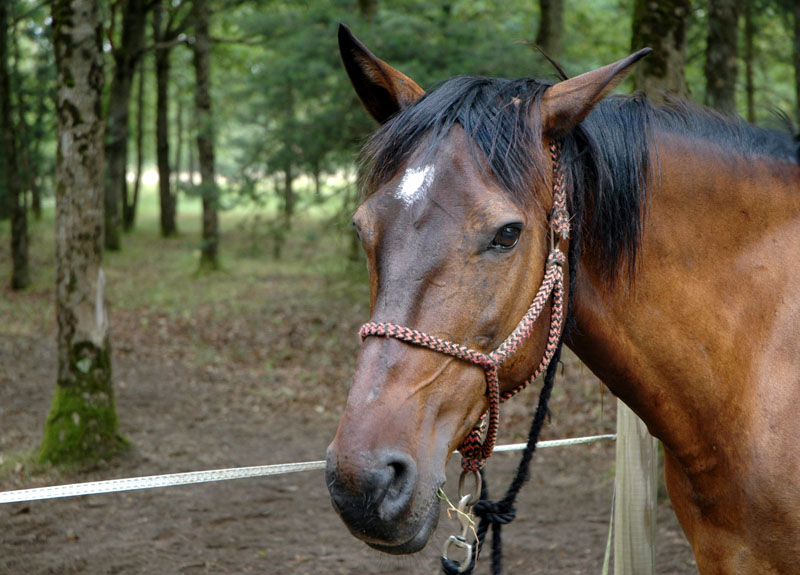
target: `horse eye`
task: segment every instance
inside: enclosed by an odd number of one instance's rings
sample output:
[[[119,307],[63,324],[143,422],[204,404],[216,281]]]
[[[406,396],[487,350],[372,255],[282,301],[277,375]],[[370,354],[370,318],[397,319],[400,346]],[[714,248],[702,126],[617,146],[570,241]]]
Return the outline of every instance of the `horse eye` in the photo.
[[[521,227],[518,225],[508,225],[501,228],[496,234],[493,239],[490,247],[496,249],[508,250],[512,248],[517,244],[521,231]]]
[[[350,221],[349,227],[350,227],[354,229],[357,236],[358,236],[359,240],[361,240],[361,232],[359,228],[354,221]]]

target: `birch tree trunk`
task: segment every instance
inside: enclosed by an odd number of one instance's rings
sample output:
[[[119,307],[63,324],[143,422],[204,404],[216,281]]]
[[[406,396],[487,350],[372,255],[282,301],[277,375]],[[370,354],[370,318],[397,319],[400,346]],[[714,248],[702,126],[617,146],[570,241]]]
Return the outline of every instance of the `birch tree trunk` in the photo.
[[[200,171],[203,212],[202,232],[201,267],[215,269],[219,266],[218,257],[219,236],[218,227],[218,191],[215,179],[214,129],[210,88],[210,38],[209,29],[210,11],[206,0],[193,0],[192,13],[195,27],[194,64],[196,79],[195,102],[198,126],[197,137],[199,167]]]
[[[57,111],[58,141],[56,175],[56,305],[58,332],[58,361],[57,386],[39,452],[39,459],[54,463],[84,464],[111,457],[126,447],[126,441],[119,435],[113,390],[108,318],[104,294],[105,280],[101,265],[104,229],[103,144],[102,97],[104,80],[101,44],[102,30],[98,22],[98,0],[56,0],[52,6],[57,75]]]

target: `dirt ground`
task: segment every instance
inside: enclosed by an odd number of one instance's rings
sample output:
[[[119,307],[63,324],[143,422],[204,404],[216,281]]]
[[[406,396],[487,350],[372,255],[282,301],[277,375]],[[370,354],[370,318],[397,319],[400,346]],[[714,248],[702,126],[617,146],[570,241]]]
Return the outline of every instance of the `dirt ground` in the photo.
[[[323,459],[345,399],[347,381],[358,346],[355,330],[365,318],[364,305],[322,279],[298,282],[286,277],[265,277],[245,291],[253,306],[225,300],[193,306],[191,313],[165,314],[153,308],[110,302],[117,401],[122,432],[136,448],[130,455],[102,469],[81,473],[34,472],[23,454],[37,446],[55,382],[55,337],[52,318],[46,312],[24,329],[8,317],[0,334],[0,490],[72,482],[207,469]],[[431,543],[415,557],[390,557],[371,550],[349,534],[330,506],[322,472],[304,472],[285,476],[0,506],[0,574],[263,574],[438,573],[438,552],[445,538],[457,528],[445,515]],[[516,521],[504,530],[506,574],[600,574],[607,537],[613,478],[613,442],[585,446],[540,450],[534,460],[532,479],[520,496]],[[615,399],[569,356],[552,401],[552,422],[546,426],[543,439],[613,432]],[[657,573],[664,575],[696,574],[692,555],[666,499],[659,506]],[[500,442],[521,441],[536,399],[533,389],[504,407]],[[506,487],[519,455],[502,453],[490,461],[488,474],[495,494]],[[34,291],[22,295],[5,292],[1,297],[14,298],[9,309],[52,307],[49,291]],[[459,473],[454,460],[448,471],[450,493]],[[480,562],[477,573],[489,573],[488,556]],[[316,294],[304,300],[305,288]]]

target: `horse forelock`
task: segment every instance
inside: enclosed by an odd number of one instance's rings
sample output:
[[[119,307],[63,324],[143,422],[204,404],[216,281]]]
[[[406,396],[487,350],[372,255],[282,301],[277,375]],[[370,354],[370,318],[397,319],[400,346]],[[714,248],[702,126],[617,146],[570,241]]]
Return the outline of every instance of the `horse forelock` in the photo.
[[[544,179],[544,167],[546,160],[541,149],[541,129],[528,120],[530,108],[549,84],[526,78],[515,80],[464,76],[448,80],[427,93],[411,106],[401,111],[375,133],[361,152],[361,187],[366,198],[389,181],[417,150],[424,149],[421,163],[430,163],[437,150],[455,125],[460,125],[469,136],[470,153],[492,172],[492,176],[516,202],[526,206],[537,199],[533,191]]]

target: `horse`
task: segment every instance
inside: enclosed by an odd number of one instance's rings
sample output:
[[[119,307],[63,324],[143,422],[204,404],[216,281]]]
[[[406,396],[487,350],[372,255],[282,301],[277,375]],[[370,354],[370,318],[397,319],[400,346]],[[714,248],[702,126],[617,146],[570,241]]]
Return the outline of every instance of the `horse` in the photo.
[[[484,357],[499,348],[525,315],[550,269],[547,259],[554,250],[568,254],[569,264],[561,263],[568,326],[558,335],[605,385],[638,415],[664,447],[666,489],[702,575],[800,573],[800,357],[800,171],[797,141],[787,132],[763,129],[676,98],[657,105],[641,95],[610,95],[646,49],[612,64],[558,82],[456,76],[427,92],[407,76],[378,58],[343,25],[338,31],[341,56],[356,93],[379,127],[363,150],[361,185],[365,198],[352,219],[365,251],[369,274],[370,316],[343,415],[327,453],[326,477],[333,506],[354,535],[376,549],[393,554],[413,553],[424,547],[436,525],[445,463],[492,407],[488,366],[374,326],[394,326]],[[547,319],[538,319],[513,354],[494,366],[499,393],[510,392],[530,375],[553,337]],[[566,187],[570,237],[553,233],[555,185],[559,173]],[[541,318],[551,313],[556,295],[548,296]]]

